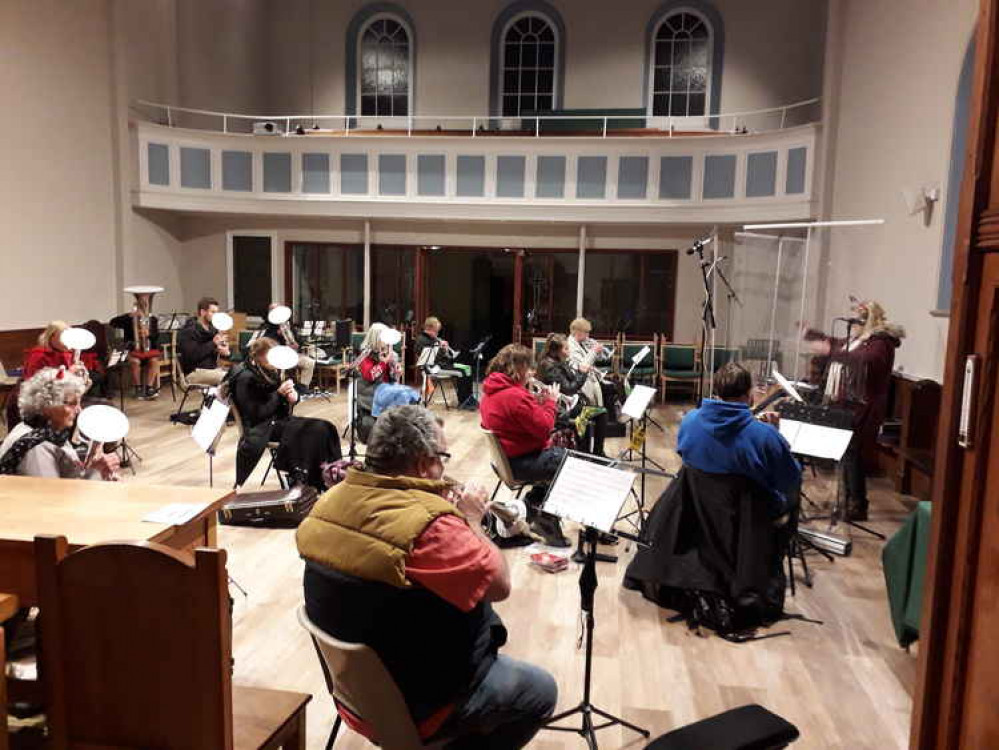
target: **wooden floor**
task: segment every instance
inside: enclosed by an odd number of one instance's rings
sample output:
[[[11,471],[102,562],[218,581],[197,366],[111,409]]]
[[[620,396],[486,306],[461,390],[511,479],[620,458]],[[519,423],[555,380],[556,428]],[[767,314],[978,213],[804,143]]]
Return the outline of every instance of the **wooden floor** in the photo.
[[[697,637],[680,624],[666,623],[667,613],[619,584],[632,551],[621,545],[618,564],[600,564],[596,607],[594,703],[650,729],[654,736],[684,724],[745,703],[758,702],[798,725],[803,736],[796,749],[888,750],[907,747],[916,656],[899,649],[890,626],[877,540],[856,533],[853,556],[830,563],[816,556],[808,559],[816,577],[813,590],[799,585],[796,599],[788,597],[787,610],[825,621],[823,626],[790,620],[773,629],[791,631],[791,636],[738,645],[713,637]],[[234,650],[237,683],[307,691],[316,697],[309,707],[308,748],[323,748],[331,722],[331,705],[316,656],[293,614],[301,601],[302,563],[296,553],[292,531],[222,528],[218,541],[228,552],[229,573],[248,592],[245,597],[235,589]],[[555,576],[530,567],[524,549],[506,552],[513,570],[513,595],[497,607],[511,633],[505,653],[540,664],[557,676],[561,708],[574,706],[581,697],[582,655],[576,646],[580,630],[576,565]],[[172,485],[208,485],[208,461],[190,438],[190,428],[166,422],[172,406],[168,389],[158,402],[125,402],[132,426],[130,440],[143,458],[132,481]],[[448,472],[460,480],[493,485],[485,445],[477,430],[477,414],[451,411],[444,415],[452,459]],[[874,482],[872,527],[890,534],[912,505],[889,491],[883,480]],[[673,450],[680,407],[659,407],[657,417],[666,431],[651,430],[650,454],[673,470],[679,463]],[[230,486],[234,477],[235,429],[226,431],[214,464],[216,487]],[[342,430],[346,409],[343,395],[331,402],[309,401],[297,413],[328,418]],[[585,747],[579,736],[543,731],[531,746],[540,750]],[[645,747],[636,735],[609,728],[600,732],[601,748]],[[829,496],[831,481],[808,479],[810,496],[820,501]],[[337,748],[370,747],[364,740],[344,729]],[[650,502],[662,489],[661,480],[649,483]],[[264,468],[262,461],[250,483],[258,485]],[[612,440],[607,453],[619,446]]]

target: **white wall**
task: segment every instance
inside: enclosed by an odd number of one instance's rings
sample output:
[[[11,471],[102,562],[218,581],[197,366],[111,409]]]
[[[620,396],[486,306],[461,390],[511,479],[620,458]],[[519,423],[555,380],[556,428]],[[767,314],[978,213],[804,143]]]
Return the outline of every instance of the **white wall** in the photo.
[[[718,0],[714,3],[724,20],[726,35],[721,104],[722,111],[764,108],[818,96],[820,91],[826,0],[772,0],[749,3],[739,0]],[[510,4],[507,0],[478,0],[466,3],[453,0],[399,0],[397,4],[413,18],[417,43],[415,113],[479,114],[488,112],[490,42],[494,19]],[[631,0],[625,4],[599,0],[552,0],[566,25],[565,106],[569,108],[642,107],[646,28],[662,0]],[[310,20],[309,0],[286,0],[266,6],[268,106],[272,113],[310,112],[310,41],[313,46],[315,81],[315,110],[320,113],[344,113],[344,48],[347,25],[365,2],[358,0],[323,3],[314,1]]]
[[[106,0],[4,0],[0,5],[0,105],[10,125],[0,149],[0,225],[4,228],[3,258],[5,287],[0,309],[0,329],[38,327],[54,317],[75,321],[107,316],[114,308],[115,268],[116,258],[112,161],[112,89],[109,50],[109,14]],[[73,138],[52,137],[63,125],[73,128]]]
[[[844,314],[849,293],[881,300],[892,319],[908,328],[908,336],[897,355],[896,364],[913,375],[942,379],[947,320],[929,316],[936,304],[943,226],[943,207],[949,192],[960,187],[947,184],[955,98],[960,68],[972,32],[978,5],[974,0],[953,0],[945,4],[932,0],[846,0],[831,7],[829,55],[835,58],[825,95],[830,106],[826,132],[831,148],[824,213],[831,219],[884,218],[887,225],[877,230],[835,230],[830,232],[824,269],[826,283],[823,319]],[[920,216],[909,216],[900,191],[932,184],[942,186],[942,199],[927,227]]]

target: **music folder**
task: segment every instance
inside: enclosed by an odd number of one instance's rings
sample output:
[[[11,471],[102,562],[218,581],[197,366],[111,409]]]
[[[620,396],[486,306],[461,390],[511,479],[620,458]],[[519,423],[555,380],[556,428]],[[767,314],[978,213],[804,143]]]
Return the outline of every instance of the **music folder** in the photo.
[[[544,511],[604,532],[610,533],[631,491],[636,474],[630,471],[614,468],[606,464],[567,453],[549,489],[543,505]]]

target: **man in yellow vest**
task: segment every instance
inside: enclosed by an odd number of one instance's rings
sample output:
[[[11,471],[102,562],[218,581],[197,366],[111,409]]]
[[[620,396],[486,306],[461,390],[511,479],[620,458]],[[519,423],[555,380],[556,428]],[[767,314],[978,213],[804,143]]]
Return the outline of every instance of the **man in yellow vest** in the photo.
[[[447,747],[511,750],[525,746],[552,713],[558,697],[554,678],[543,669],[497,654],[508,633],[490,604],[510,596],[510,573],[504,556],[481,530],[487,495],[480,487],[454,492],[442,478],[449,454],[440,421],[421,406],[402,406],[385,411],[376,421],[367,445],[365,470],[349,469],[345,480],[324,494],[297,532],[298,550],[305,560],[304,589],[306,610],[311,620],[338,640],[365,643],[375,650],[398,685],[423,740],[453,740]],[[374,741],[372,727],[341,707],[339,712],[347,724]]]

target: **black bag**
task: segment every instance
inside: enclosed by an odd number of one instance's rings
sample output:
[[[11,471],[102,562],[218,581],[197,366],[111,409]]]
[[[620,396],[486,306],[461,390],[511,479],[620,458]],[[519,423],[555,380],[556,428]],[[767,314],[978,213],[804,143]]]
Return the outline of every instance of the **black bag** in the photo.
[[[297,527],[308,514],[319,498],[319,492],[311,486],[300,484],[286,490],[272,490],[240,493],[224,505],[219,512],[219,522],[224,524],[266,527]]]

